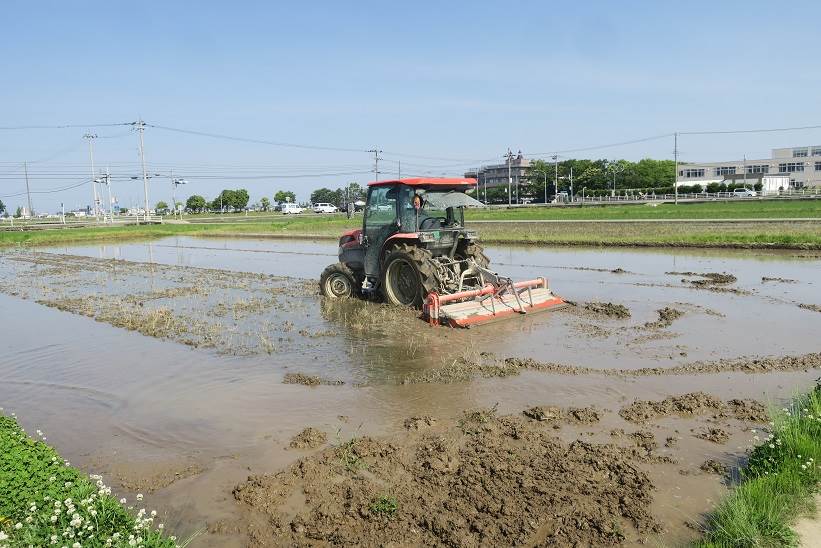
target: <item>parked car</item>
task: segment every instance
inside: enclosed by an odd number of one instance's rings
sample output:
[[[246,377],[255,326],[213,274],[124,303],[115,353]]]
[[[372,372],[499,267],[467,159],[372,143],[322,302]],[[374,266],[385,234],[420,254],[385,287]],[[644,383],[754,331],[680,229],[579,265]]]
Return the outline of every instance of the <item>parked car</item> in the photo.
[[[281,210],[283,214],[299,214],[303,213],[304,209],[295,203],[283,203],[281,206]]]
[[[339,211],[337,207],[331,204],[327,203],[318,203],[313,205],[313,211],[316,213],[335,213]]]
[[[746,188],[736,188],[733,192],[733,197],[753,197],[757,196],[757,192]]]

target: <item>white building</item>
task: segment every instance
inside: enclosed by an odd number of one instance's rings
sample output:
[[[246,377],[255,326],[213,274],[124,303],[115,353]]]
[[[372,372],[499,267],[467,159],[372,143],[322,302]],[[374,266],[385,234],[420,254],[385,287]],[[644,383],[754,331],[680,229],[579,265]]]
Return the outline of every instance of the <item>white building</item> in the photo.
[[[771,158],[763,159],[751,159],[720,162],[692,163],[680,163],[677,178],[677,185],[708,184],[712,182],[723,182],[727,179],[737,183],[743,181],[745,174],[756,182],[760,182],[767,187],[798,188],[821,186],[821,145],[773,149]]]

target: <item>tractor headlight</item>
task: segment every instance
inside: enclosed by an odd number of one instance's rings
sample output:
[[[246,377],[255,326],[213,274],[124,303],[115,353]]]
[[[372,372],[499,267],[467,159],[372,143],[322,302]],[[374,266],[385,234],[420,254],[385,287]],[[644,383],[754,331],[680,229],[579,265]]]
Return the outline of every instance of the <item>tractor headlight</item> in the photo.
[[[468,240],[474,240],[478,239],[478,233],[475,231],[469,230],[464,232],[464,238]]]

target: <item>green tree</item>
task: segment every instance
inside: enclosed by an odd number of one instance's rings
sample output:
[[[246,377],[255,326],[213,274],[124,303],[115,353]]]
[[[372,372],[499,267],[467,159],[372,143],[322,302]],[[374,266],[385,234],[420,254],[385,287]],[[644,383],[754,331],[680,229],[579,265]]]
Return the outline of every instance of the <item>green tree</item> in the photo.
[[[15,218],[20,218],[22,215],[22,208],[19,206],[18,206],[14,215]]]
[[[274,197],[274,201],[278,203],[286,203],[284,202],[295,203],[296,201],[296,196],[294,192],[288,191],[284,191],[280,190],[275,193]]]
[[[231,206],[236,210],[243,210],[247,207],[250,197],[248,191],[245,189],[238,189],[233,192],[232,201]]]
[[[315,204],[318,203],[330,203],[334,204],[338,201],[339,195],[334,191],[323,187],[312,192],[310,198],[311,203]]]
[[[207,204],[205,198],[199,195],[193,195],[188,198],[186,202],[185,207],[188,211],[195,212],[200,212],[206,208]]]
[[[168,204],[164,201],[158,201],[155,207],[155,211],[159,213],[162,212],[167,212],[169,209]]]
[[[1,215],[6,212],[6,207],[4,203],[0,199],[0,215]]]
[[[262,197],[260,201],[260,203],[262,210],[267,212],[269,210],[270,204],[270,200],[266,197]]]

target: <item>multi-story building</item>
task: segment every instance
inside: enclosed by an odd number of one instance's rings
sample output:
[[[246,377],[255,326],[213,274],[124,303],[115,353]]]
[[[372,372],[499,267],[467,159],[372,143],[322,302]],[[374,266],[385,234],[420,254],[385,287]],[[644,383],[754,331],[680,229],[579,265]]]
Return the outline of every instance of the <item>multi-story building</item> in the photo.
[[[515,197],[515,190],[519,184],[526,182],[528,170],[531,164],[530,160],[524,158],[520,150],[517,156],[512,156],[510,162],[510,170],[507,161],[501,164],[484,166],[483,167],[465,172],[464,177],[477,178],[478,186],[481,193],[485,188],[489,189],[501,186],[507,187],[509,175],[511,180],[511,187]]]
[[[748,175],[751,182],[758,182],[770,175],[781,180],[788,176],[788,188],[821,187],[821,146],[804,146],[804,147],[772,149],[771,159],[750,159],[720,162],[694,163],[680,163],[677,179],[677,185],[707,184],[711,182],[722,182],[726,180],[733,180],[737,182],[744,179],[744,174]]]

